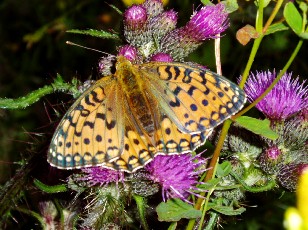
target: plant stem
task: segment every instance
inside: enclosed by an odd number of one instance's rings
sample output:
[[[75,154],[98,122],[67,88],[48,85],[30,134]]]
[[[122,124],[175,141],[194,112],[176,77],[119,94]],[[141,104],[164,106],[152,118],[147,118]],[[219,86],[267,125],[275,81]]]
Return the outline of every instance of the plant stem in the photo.
[[[37,213],[33,211],[26,209],[18,207],[16,208],[14,208],[18,211],[26,214],[33,217],[38,220],[39,224],[40,223],[42,227],[42,229],[46,229],[46,225],[43,219],[40,215],[40,214]]]
[[[0,108],[7,109],[23,109],[31,105],[36,102],[42,97],[57,91],[63,92],[67,91],[73,93],[71,94],[76,95],[80,93],[77,89],[77,82],[76,80],[71,83],[67,83],[63,82],[61,75],[57,75],[57,77],[51,85],[47,85],[28,94],[28,95],[15,99],[0,98]]]
[[[145,215],[145,206],[146,204],[144,199],[146,198],[143,197],[135,194],[133,195],[135,202],[136,202],[139,213],[139,215],[143,229],[145,230],[149,230],[149,227],[146,220]]]

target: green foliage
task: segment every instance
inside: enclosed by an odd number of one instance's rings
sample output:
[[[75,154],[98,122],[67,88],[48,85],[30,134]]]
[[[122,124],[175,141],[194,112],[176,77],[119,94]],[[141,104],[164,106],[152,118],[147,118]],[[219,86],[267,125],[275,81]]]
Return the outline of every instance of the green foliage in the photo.
[[[291,28],[296,34],[300,34],[302,32],[303,26],[303,20],[301,15],[295,6],[294,3],[290,2],[288,2],[285,7],[284,10],[284,16],[286,20],[286,21]]]
[[[70,33],[79,34],[87,35],[100,38],[107,39],[113,39],[118,40],[120,39],[118,35],[114,33],[110,33],[106,31],[90,29],[86,30],[82,30],[74,29],[73,30],[69,30],[66,32]]]
[[[163,202],[158,205],[156,209],[158,215],[158,219],[161,221],[166,221],[171,222],[178,221],[182,218],[193,219],[201,217],[201,211],[199,210],[194,209],[194,207],[190,204],[179,199],[170,199],[166,201],[168,202]]]
[[[237,117],[236,121],[239,125],[253,132],[254,133],[270,139],[273,140],[277,139],[278,138],[278,134],[271,130],[270,125],[270,121],[268,120],[269,119],[261,120],[255,118],[244,116],[242,116],[238,118]]]

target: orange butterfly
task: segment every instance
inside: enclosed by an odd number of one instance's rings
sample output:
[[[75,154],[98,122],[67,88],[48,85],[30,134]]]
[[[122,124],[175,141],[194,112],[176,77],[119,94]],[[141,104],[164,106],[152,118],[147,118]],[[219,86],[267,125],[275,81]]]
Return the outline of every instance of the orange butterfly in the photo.
[[[133,64],[123,56],[118,56],[115,73],[99,80],[81,95],[64,116],[55,132],[51,142],[48,154],[48,162],[53,166],[64,169],[81,168],[91,166],[101,166],[123,171],[132,172],[142,167],[153,159],[157,155],[177,154],[191,152],[204,143],[214,127],[240,110],[246,100],[244,92],[236,85],[225,78],[207,70],[181,63],[153,62],[138,65]]]

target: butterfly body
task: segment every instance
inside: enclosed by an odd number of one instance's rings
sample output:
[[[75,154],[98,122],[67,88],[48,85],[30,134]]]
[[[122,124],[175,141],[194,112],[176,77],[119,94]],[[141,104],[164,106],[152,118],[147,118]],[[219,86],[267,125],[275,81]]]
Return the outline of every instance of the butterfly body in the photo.
[[[50,164],[59,168],[68,169],[86,167],[97,165],[123,171],[132,172],[142,167],[153,159],[157,154],[177,154],[191,152],[205,142],[206,138],[217,125],[241,109],[246,99],[243,91],[230,81],[205,69],[193,67],[182,63],[175,63],[153,62],[137,65],[133,64],[121,55],[117,60],[116,71],[113,75],[103,77],[81,95],[64,116],[55,132],[51,142],[48,157]]]

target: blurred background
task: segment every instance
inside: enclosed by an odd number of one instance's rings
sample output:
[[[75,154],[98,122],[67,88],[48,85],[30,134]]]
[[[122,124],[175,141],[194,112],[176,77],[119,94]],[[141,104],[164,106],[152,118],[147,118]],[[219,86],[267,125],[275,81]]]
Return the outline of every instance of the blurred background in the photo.
[[[69,29],[89,29],[121,31],[120,23],[123,17],[108,4],[113,4],[123,12],[125,8],[123,2],[107,0],[29,0],[25,1],[15,0],[2,0],[0,4],[0,98],[17,98],[25,95],[36,89],[52,83],[57,73],[61,74],[66,82],[70,82],[74,77],[83,82],[90,79],[95,80],[99,78],[97,71],[97,62],[102,54],[66,44],[67,40],[92,48],[113,54],[115,54],[117,43],[113,41],[81,35],[66,33]],[[50,167],[46,162],[46,153],[51,136],[59,120],[74,100],[70,95],[59,93],[54,93],[43,98],[36,103],[25,109],[9,110],[0,110],[0,183],[3,184],[13,176],[15,172],[29,155],[35,153],[40,155],[42,160],[41,171],[49,173]],[[245,46],[238,43],[235,38],[236,31],[247,24],[254,25],[256,8],[252,1],[242,2],[239,9],[231,15],[231,26],[222,37],[221,51],[223,74],[234,81],[239,77],[246,65],[252,42]],[[237,225],[237,229],[267,229],[271,222],[281,225],[283,209],[289,201],[292,205],[293,197],[283,196],[280,200],[269,203],[272,195],[277,198],[278,194],[259,194],[246,199],[251,201],[246,205],[249,211],[244,216],[232,218]],[[257,70],[275,69],[279,70],[284,66],[297,43],[299,39],[290,31],[285,31],[266,37],[263,41],[252,69]],[[194,61],[204,65],[215,71],[215,62],[213,48],[215,43],[211,40],[194,52],[187,61]],[[198,1],[180,0],[182,1],[169,1],[166,8],[172,8],[179,12],[179,26],[184,25],[189,19],[194,10],[202,4]],[[307,59],[307,46],[305,43],[290,69],[294,74],[306,78],[308,70]],[[248,208],[261,203],[264,205],[260,208]],[[224,226],[225,230],[233,227],[229,225]],[[271,6],[264,12],[271,12]],[[246,218],[247,223],[239,221]],[[220,224],[224,225],[224,219]],[[254,228],[246,228],[250,225]]]

